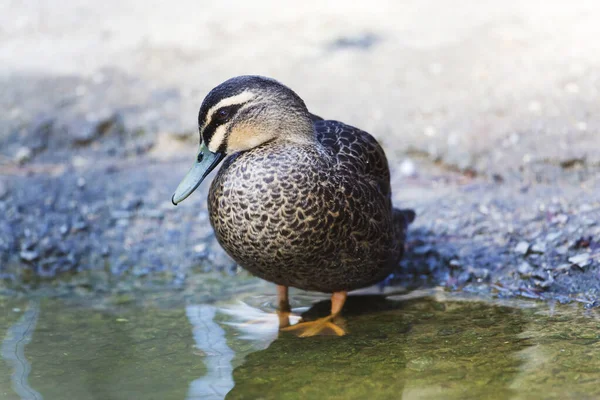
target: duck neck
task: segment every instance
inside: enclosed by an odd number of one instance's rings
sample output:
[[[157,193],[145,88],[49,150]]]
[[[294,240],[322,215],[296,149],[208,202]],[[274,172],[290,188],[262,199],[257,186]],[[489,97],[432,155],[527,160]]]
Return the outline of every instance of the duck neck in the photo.
[[[289,121],[281,120],[281,131],[287,134],[280,136],[284,141],[304,145],[308,145],[315,144],[317,141],[313,123],[309,115],[303,115],[298,116],[298,115],[292,117]]]

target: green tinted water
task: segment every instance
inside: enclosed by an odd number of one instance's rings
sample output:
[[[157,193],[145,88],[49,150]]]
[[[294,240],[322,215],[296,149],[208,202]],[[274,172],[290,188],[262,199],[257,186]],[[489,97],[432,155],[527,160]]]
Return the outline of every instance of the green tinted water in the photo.
[[[471,399],[600,398],[600,321],[595,313],[575,306],[555,306],[539,303],[502,304],[461,299],[441,292],[385,297],[364,295],[350,297],[343,317],[349,334],[343,337],[322,337],[299,339],[289,334],[277,335],[277,317],[272,314],[273,288],[261,284],[246,292],[222,301],[195,302],[193,298],[175,294],[136,301],[102,300],[0,299],[0,399],[236,399]],[[293,306],[311,316],[327,314],[328,302],[297,292],[293,296]]]

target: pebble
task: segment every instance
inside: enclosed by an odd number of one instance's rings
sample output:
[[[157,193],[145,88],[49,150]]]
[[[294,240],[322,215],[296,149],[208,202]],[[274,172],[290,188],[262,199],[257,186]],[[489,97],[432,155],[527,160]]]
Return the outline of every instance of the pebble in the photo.
[[[519,254],[526,255],[529,250],[530,246],[530,244],[529,243],[525,241],[522,241],[518,243],[515,248],[514,251]]]
[[[554,216],[551,221],[552,223],[563,224],[567,223],[569,218],[567,215],[563,214],[559,214],[555,216]]]
[[[555,268],[554,267],[554,271],[558,272],[562,272],[570,270],[573,264],[569,263],[565,263],[561,264]]]
[[[207,244],[205,243],[201,243],[194,246],[194,251],[197,253],[205,253],[207,248]]]
[[[143,199],[138,197],[134,198],[130,198],[123,200],[121,204],[121,208],[127,211],[131,211],[135,210],[140,207],[143,203]]]
[[[562,233],[560,232],[553,232],[555,233],[550,233],[546,235],[546,241],[551,242],[555,241],[557,239],[562,236]]]
[[[29,262],[34,261],[39,258],[39,254],[37,251],[29,250],[23,250],[25,251],[21,251],[19,255],[22,260],[27,261]]]
[[[433,246],[429,245],[430,244],[426,244],[421,246],[420,246],[413,249],[412,252],[417,255],[424,255],[432,251],[433,251]]]
[[[116,224],[116,226],[122,227],[126,227],[129,226],[130,223],[129,222],[127,219],[117,219]]]
[[[554,282],[554,279],[552,275],[548,273],[543,274],[545,275],[540,274],[536,276],[544,280],[539,280],[535,282],[536,285],[543,288],[547,288],[551,286]]]
[[[140,211],[140,216],[147,218],[154,219],[160,219],[164,218],[164,212],[158,209],[153,209],[155,210],[144,210]]]
[[[473,275],[478,281],[479,282],[487,281],[490,277],[491,276],[490,271],[486,268],[479,268],[472,271]]]
[[[128,211],[117,210],[113,210],[112,212],[111,210],[111,217],[114,219],[127,219],[132,217],[132,213]]]
[[[90,143],[98,137],[99,133],[98,124],[82,118],[78,118],[70,122],[65,128],[68,136],[70,137],[72,144],[77,145],[85,145]]]
[[[28,140],[27,142],[31,149],[36,152],[40,152],[47,148],[49,139],[53,128],[54,122],[54,118],[50,117],[41,117],[34,121],[33,121],[31,129],[28,130]]]
[[[461,272],[462,273],[458,275],[457,282],[459,285],[462,285],[471,281],[473,277],[473,275],[472,271],[469,270]]]
[[[416,175],[416,167],[413,161],[409,159],[405,159],[400,165],[400,171],[402,175],[408,177],[412,177]]]
[[[591,261],[589,253],[582,253],[568,258],[568,261],[582,268],[588,265]]]
[[[22,164],[28,161],[32,158],[33,154],[32,150],[30,148],[26,147],[20,147],[16,152],[14,157],[16,161],[20,164]]]
[[[534,253],[542,254],[545,253],[546,249],[546,244],[541,242],[537,242],[539,243],[535,243],[532,247],[531,245],[531,251]]]
[[[82,220],[77,220],[79,221],[74,222],[71,229],[72,232],[78,232],[86,230],[88,227],[87,223],[86,222]]]
[[[74,155],[71,160],[71,164],[76,168],[80,168],[88,166],[90,164],[90,160],[84,157],[78,155]]]
[[[586,218],[584,217],[581,221],[582,224],[588,226],[594,226],[598,223],[597,222],[595,219],[591,218]]]
[[[566,246],[560,246],[555,248],[555,252],[560,255],[565,255],[567,254],[569,250],[568,246],[564,245]]]
[[[523,262],[518,266],[517,270],[519,274],[523,277],[530,277],[535,269],[527,262]]]
[[[2,180],[0,180],[0,199],[2,199],[7,195],[9,191],[7,183],[6,183]]]

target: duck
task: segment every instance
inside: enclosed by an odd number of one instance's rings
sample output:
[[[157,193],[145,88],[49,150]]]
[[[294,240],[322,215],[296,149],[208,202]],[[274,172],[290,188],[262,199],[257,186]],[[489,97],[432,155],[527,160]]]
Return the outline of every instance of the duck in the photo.
[[[210,172],[223,162],[210,186],[207,203],[210,222],[218,242],[237,264],[254,275],[276,285],[281,331],[295,331],[300,337],[327,334],[344,335],[347,331],[334,321],[341,313],[349,291],[373,285],[385,279],[397,266],[403,254],[407,228],[416,216],[414,210],[393,208],[389,166],[384,150],[373,136],[362,130],[338,121],[324,119],[310,112],[301,97],[291,89],[274,79],[255,75],[231,77],[207,93],[200,107],[198,117],[200,143],[195,162],[176,189],[171,200],[176,206],[196,190]],[[289,287],[331,294],[331,313],[326,317],[290,325],[286,321],[291,311],[288,292]]]

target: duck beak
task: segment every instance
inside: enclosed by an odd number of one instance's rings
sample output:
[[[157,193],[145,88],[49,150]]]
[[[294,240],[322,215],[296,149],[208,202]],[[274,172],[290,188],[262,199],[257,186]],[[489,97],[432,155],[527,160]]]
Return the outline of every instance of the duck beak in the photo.
[[[214,153],[209,150],[202,142],[200,146],[196,162],[189,171],[178,186],[172,197],[172,203],[176,205],[188,197],[201,183],[204,179],[219,163],[225,156],[225,153],[218,152]]]

